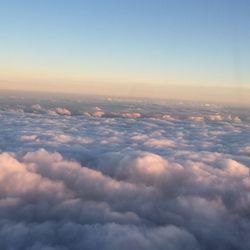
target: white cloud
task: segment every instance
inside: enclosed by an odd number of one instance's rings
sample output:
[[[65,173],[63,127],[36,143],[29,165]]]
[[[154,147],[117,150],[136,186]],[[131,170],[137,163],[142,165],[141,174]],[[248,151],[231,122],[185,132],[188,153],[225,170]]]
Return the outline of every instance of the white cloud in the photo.
[[[43,149],[36,152],[30,152],[20,158],[12,154],[6,153],[0,154],[0,188],[2,197],[0,201],[1,221],[0,235],[8,248],[14,245],[19,246],[31,246],[29,239],[32,234],[32,246],[42,249],[46,243],[54,249],[64,242],[64,246],[75,249],[82,244],[88,245],[90,250],[103,245],[109,249],[122,249],[125,243],[131,244],[131,249],[151,249],[157,246],[161,249],[168,247],[172,249],[199,249],[202,243],[207,250],[211,246],[227,249],[227,239],[231,239],[243,224],[236,225],[235,215],[241,218],[242,222],[247,218],[245,214],[250,204],[248,185],[250,179],[247,167],[232,160],[221,160],[214,168],[204,163],[188,161],[182,165],[168,161],[158,155],[147,153],[137,153],[113,156],[114,162],[107,168],[103,165],[103,172],[83,166],[76,162],[65,160],[60,153],[49,153]],[[59,230],[62,238],[77,235],[73,244],[54,238],[53,230]],[[45,228],[51,240],[44,240],[38,232],[41,228]],[[10,239],[10,232],[14,232],[19,238],[15,244]],[[88,237],[95,238],[99,245],[93,245],[89,242]],[[241,250],[241,241],[236,239],[234,243]],[[206,227],[210,234],[205,234],[200,228]],[[71,223],[71,231],[63,231]],[[86,238],[79,237],[84,230]],[[242,231],[243,235],[247,236],[249,231]],[[218,237],[219,232],[223,232],[224,236]],[[230,201],[233,196],[235,202]],[[21,219],[22,222],[14,222]],[[216,158],[214,163],[219,162]],[[214,237],[218,240],[213,242]],[[249,246],[249,242],[244,243]],[[103,233],[107,236],[102,237]]]
[[[38,100],[39,104],[23,104],[23,112],[19,112],[15,104],[1,110],[0,139],[0,249],[8,249],[74,249],[119,249],[169,249],[173,250],[186,249],[208,250],[213,249],[234,249],[245,250],[250,248],[250,237],[249,208],[250,204],[249,147],[249,121],[244,111],[227,110],[212,106],[202,106],[201,110],[196,106],[156,106],[144,103],[130,104],[120,102],[114,107],[112,102],[87,104],[75,103],[71,106],[66,102],[42,102]],[[50,112],[61,115],[49,115]]]
[[[148,139],[145,143],[146,146],[159,148],[170,147],[175,147],[176,144],[175,143],[173,140],[165,139],[160,139],[150,138],[152,139]]]

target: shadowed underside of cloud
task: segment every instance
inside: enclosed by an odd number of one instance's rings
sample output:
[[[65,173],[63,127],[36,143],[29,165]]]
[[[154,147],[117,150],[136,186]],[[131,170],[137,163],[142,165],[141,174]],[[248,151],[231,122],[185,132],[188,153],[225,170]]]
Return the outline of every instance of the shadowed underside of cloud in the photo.
[[[0,153],[0,249],[132,249],[250,249],[250,216],[249,212],[250,198],[250,184],[249,169],[236,161],[229,159],[213,159],[213,166],[195,161],[187,160],[181,164],[170,161],[156,154],[138,151],[125,155],[117,153],[109,154],[109,162],[100,160],[97,170],[84,166],[74,161],[65,160],[60,153],[50,153],[43,149],[34,152],[29,152],[22,156],[11,153]]]

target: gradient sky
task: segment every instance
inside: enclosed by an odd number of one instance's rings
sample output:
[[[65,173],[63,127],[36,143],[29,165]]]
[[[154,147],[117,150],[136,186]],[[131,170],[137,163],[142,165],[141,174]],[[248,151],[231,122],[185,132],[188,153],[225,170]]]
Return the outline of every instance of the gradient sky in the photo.
[[[153,91],[159,93],[169,88],[174,89],[173,93],[178,96],[178,89],[182,88],[183,92],[190,86],[200,88],[237,88],[249,90],[250,74],[250,0],[244,0],[105,0],[4,0],[0,0],[0,89],[63,90],[73,92],[110,93],[108,92],[124,93],[149,94]],[[136,85],[136,91],[132,90]]]

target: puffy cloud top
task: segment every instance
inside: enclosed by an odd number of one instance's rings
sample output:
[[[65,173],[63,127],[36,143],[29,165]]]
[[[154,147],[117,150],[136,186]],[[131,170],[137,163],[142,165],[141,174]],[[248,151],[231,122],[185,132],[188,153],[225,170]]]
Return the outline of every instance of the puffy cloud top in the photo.
[[[194,106],[186,106],[181,109],[177,106],[166,107],[149,104],[118,103],[106,102],[93,103],[84,110],[81,102],[74,103],[63,101],[42,102],[38,100],[34,103],[23,104],[21,113],[14,104],[9,104],[0,111],[1,122],[0,145],[0,249],[7,250],[31,249],[36,250],[44,249],[55,250],[101,249],[114,250],[121,249],[142,250],[163,249],[178,250],[182,249],[193,250],[227,249],[250,250],[250,224],[249,220],[250,190],[249,165],[250,125],[246,111],[225,110],[209,105],[198,108]]]
[[[249,237],[248,213],[250,189],[249,168],[231,159],[219,160],[218,167],[213,168],[209,165],[188,160],[183,165],[168,161],[161,156],[149,153],[135,153],[117,157],[115,164],[110,163],[108,168],[104,166],[99,170],[92,169],[73,161],[65,160],[61,154],[40,150],[35,152],[30,152],[21,157],[8,153],[0,153],[0,165],[1,169],[0,182],[1,198],[0,202],[1,220],[0,238],[3,249],[42,249],[46,248],[55,249],[81,249],[83,245],[89,249],[126,249],[129,245],[131,249],[199,249],[227,249],[232,246],[238,249],[247,249],[250,245],[248,240],[242,245],[241,237]],[[11,240],[14,233],[16,241]],[[242,236],[236,236],[240,231]]]

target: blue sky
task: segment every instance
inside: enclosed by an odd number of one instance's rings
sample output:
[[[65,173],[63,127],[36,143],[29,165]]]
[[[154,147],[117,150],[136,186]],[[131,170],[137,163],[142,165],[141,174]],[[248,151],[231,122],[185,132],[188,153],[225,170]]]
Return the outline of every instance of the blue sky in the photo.
[[[120,84],[132,83],[168,85],[175,84],[202,85],[248,85],[250,81],[250,48],[250,0],[181,0],[98,0],[85,1],[75,0],[28,0],[8,0],[0,2],[0,25],[1,37],[0,52],[1,80],[17,81],[36,81],[40,78],[44,81],[61,80],[63,85],[69,84],[73,81],[81,82],[92,81],[102,84],[109,82]]]

